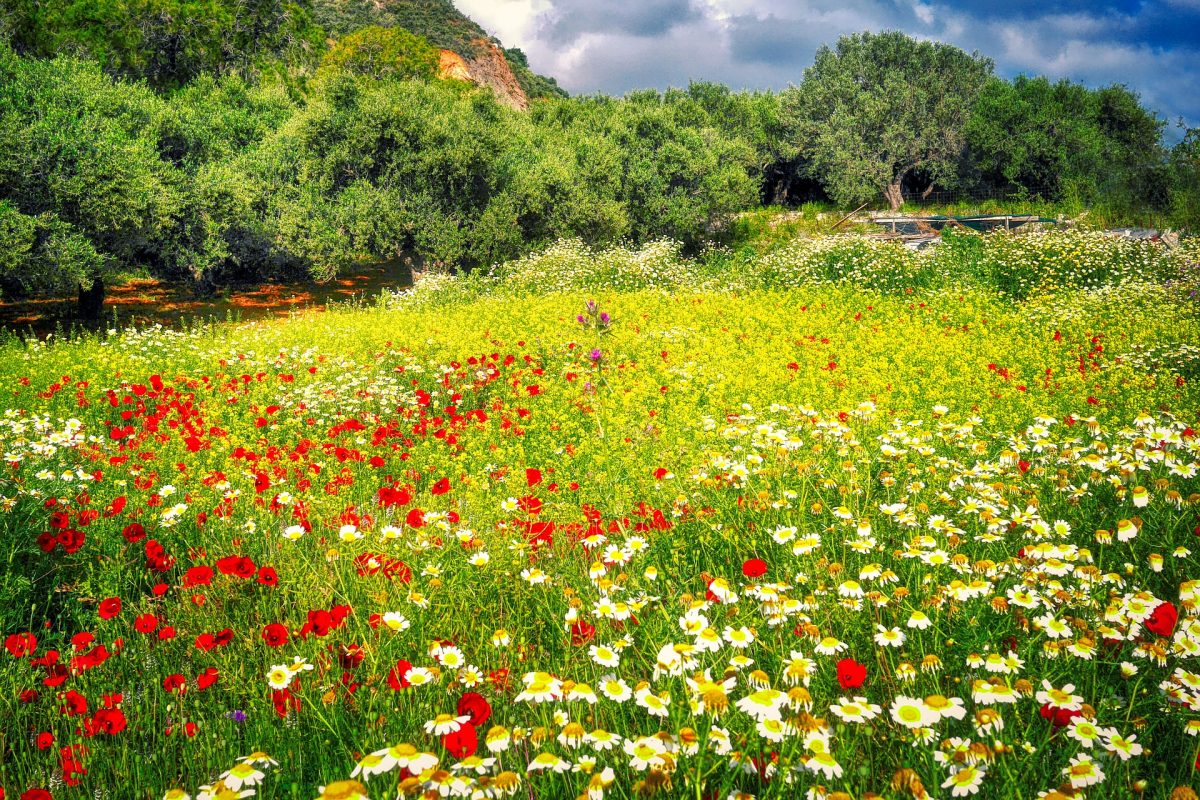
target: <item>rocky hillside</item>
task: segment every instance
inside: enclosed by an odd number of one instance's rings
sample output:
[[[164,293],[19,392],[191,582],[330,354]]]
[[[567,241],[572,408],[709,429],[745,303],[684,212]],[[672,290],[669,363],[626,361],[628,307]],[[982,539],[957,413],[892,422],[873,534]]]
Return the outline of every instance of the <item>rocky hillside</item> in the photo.
[[[440,53],[440,73],[443,77],[469,81],[492,89],[500,102],[522,111],[528,108],[529,98],[499,46],[489,41],[480,39],[477,47],[473,48],[474,57],[466,58],[451,49],[442,49]]]
[[[315,20],[332,36],[341,36],[367,26],[400,27],[424,37],[443,51],[441,62],[443,75],[471,81],[491,88],[502,102],[516,108],[526,109],[530,99],[565,95],[553,79],[533,73],[519,48],[503,49],[500,42],[455,8],[451,0],[313,0]]]

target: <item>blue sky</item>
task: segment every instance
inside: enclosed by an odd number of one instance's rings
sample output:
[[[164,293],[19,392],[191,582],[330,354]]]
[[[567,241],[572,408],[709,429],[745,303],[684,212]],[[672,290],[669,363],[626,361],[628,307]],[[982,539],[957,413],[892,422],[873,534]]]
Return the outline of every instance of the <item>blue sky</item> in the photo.
[[[683,86],[693,79],[715,81],[746,89],[780,89],[799,81],[820,44],[833,44],[842,33],[898,29],[916,37],[944,41],[994,59],[997,73],[1008,78],[1021,73],[1071,79],[1095,87],[1120,82],[1140,94],[1144,103],[1168,121],[1168,139],[1178,139],[1175,124],[1181,116],[1189,126],[1200,126],[1200,0],[1077,2],[1073,0],[1006,0],[1003,4],[973,0],[942,4],[934,0],[498,0],[454,0],[457,7],[510,46],[522,47],[535,70],[553,76],[571,93],[624,93],[632,89]]]

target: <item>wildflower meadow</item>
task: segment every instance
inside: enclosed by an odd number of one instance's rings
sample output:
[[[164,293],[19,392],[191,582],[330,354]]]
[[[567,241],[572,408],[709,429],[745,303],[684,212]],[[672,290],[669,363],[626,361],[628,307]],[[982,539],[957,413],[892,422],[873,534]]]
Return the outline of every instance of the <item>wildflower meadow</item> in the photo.
[[[1200,247],[1074,233],[953,237],[922,252],[859,236],[796,241],[762,252],[716,252],[692,260],[671,243],[594,251],[577,242],[468,276],[431,275],[380,302],[264,322],[108,331],[0,344],[0,798],[61,799],[662,798],[1196,798],[1200,769]]]

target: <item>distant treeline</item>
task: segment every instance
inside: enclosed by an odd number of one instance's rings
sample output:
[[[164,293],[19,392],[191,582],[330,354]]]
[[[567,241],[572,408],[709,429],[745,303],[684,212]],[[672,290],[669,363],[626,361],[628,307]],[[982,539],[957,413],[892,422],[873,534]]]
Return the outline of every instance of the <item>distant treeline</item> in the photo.
[[[827,199],[848,208],[867,201],[896,203],[933,187],[1133,210],[1152,209],[1181,226],[1200,220],[1200,133],[1191,130],[1174,149],[1163,145],[1164,124],[1122,86],[1096,90],[1041,78],[998,79],[987,59],[892,33],[843,37],[786,91],[736,93],[721,85],[696,83],[683,90],[567,98],[551,82],[528,73],[522,80],[534,101],[528,113],[500,106],[489,91],[437,76],[437,30],[410,32],[397,20],[356,28],[347,3],[267,0],[10,0],[0,12],[0,290],[7,294],[80,290],[81,301],[98,302],[106,276],[131,268],[206,289],[288,276],[329,277],[359,262],[406,257],[467,267],[515,258],[566,236],[594,244],[671,237],[693,250],[720,239],[732,215],[762,204]]]

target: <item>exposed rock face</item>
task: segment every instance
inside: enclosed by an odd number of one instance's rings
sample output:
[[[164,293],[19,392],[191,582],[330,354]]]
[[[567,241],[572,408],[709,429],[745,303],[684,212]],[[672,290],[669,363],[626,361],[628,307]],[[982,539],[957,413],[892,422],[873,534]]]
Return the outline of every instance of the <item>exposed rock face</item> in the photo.
[[[484,39],[479,39],[472,42],[475,55],[468,59],[451,50],[441,49],[439,70],[441,77],[468,81],[492,89],[500,102],[518,110],[527,110],[528,98],[514,75],[501,49],[495,44]]]
[[[439,77],[446,79],[452,79],[473,82],[473,78],[465,60],[452,50],[442,49],[440,53],[439,68]]]

